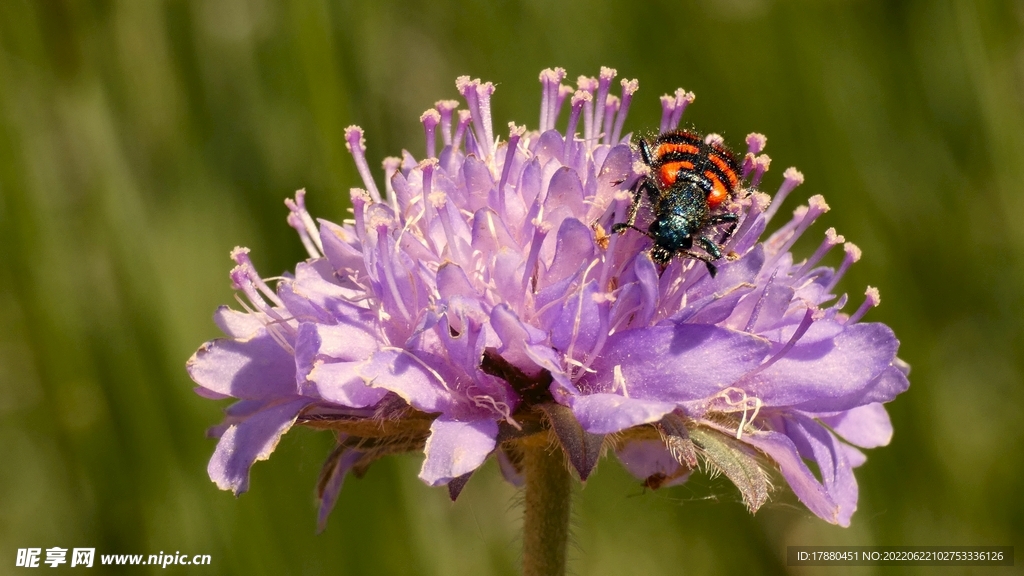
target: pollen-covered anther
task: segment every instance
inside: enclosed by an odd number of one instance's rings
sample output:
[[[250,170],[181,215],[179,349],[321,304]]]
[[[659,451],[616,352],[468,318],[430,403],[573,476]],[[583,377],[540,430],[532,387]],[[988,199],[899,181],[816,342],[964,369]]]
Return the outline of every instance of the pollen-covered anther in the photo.
[[[381,202],[381,196],[370,171],[365,157],[366,145],[363,131],[359,126],[351,125],[345,129],[346,147],[352,155],[359,173],[364,182],[366,188],[374,202]]]
[[[365,237],[366,230],[365,227],[365,207],[373,202],[367,192],[360,188],[350,188],[350,201],[352,205],[357,235],[361,238]]]
[[[676,103],[676,99],[673,95],[665,94],[660,97],[660,99],[662,110],[662,116],[658,132],[663,134],[671,130],[670,124],[670,120],[675,109]]]
[[[676,103],[676,107],[684,107],[694,102],[695,100],[695,94],[691,91],[687,91],[682,88],[678,88],[675,92]]]
[[[786,168],[783,174],[784,180],[778,191],[777,191],[771,204],[765,213],[765,217],[766,221],[770,221],[791,191],[804,182],[804,175],[794,167]]]
[[[788,184],[790,186],[790,190],[803,183],[804,181],[804,175],[794,167],[788,167],[783,175],[785,181],[784,185]]]
[[[621,95],[621,103],[610,138],[610,142],[614,144],[620,140],[625,120],[627,116],[633,95],[639,88],[639,82],[635,79],[622,79],[620,82],[622,88]]]
[[[593,100],[593,96],[592,93],[582,90],[576,90],[571,100],[571,105],[575,108],[582,106],[583,102],[588,102]]]
[[[596,101],[595,100],[596,107],[594,120],[593,131],[590,137],[595,138],[601,135],[603,126],[607,126],[611,123],[606,121],[606,109],[608,105],[608,93],[612,81],[617,74],[617,70],[607,67],[602,67],[599,74]]]
[[[865,293],[865,300],[854,314],[850,316],[846,323],[851,324],[859,321],[870,309],[879,305],[881,301],[879,290],[874,287],[868,286]]]
[[[472,115],[470,111],[466,110],[458,110],[458,122],[455,133],[453,137],[453,150],[458,150],[461,144],[467,128],[471,121]]]
[[[278,313],[259,293],[265,294],[272,304],[278,306],[283,306],[282,300],[268,288],[248,259],[247,252],[237,248],[232,251],[232,255],[239,263],[231,270],[230,275],[232,286],[235,290],[241,291],[253,308],[248,308],[244,300],[236,294],[236,300],[250,312],[254,309],[265,315],[265,319],[260,320],[267,328],[269,334],[285,349],[290,349],[290,345],[284,340],[280,333],[282,330],[290,332],[293,328],[287,325],[285,318]]]
[[[675,93],[675,97],[674,108],[669,123],[672,130],[677,129],[681,120],[683,114],[688,105],[695,101],[695,93],[686,91],[682,88],[678,88]]]
[[[761,153],[765,147],[767,142],[767,138],[765,135],[758,133],[752,133],[747,135],[746,139],[746,143],[748,147],[747,152],[756,155]]]
[[[249,248],[245,247],[236,246],[230,253],[230,258],[236,262],[236,264],[243,264],[243,262],[249,261],[249,255],[251,251]]]
[[[542,85],[542,94],[539,127],[539,131],[542,133],[554,127],[555,117],[557,114],[557,99],[560,88],[560,83],[565,76],[565,70],[562,68],[548,68],[541,72],[539,78]]]
[[[796,274],[802,276],[811,270],[811,268],[819,262],[831,248],[844,242],[845,238],[837,233],[835,228],[831,227],[825,231],[825,238],[816,250],[801,267]]]
[[[244,247],[235,247],[230,254],[231,259],[236,262],[236,266],[231,273],[232,284],[235,289],[246,291],[243,287],[249,284],[253,285],[263,294],[277,306],[282,306],[283,304],[279,297],[274,293],[260,276],[256,270],[249,256],[250,250]]]
[[[751,181],[751,187],[756,188],[760,183],[764,175],[770,167],[771,159],[767,154],[762,154],[755,157],[753,161],[753,175]]]
[[[855,244],[851,242],[847,242],[844,246],[845,253],[851,262],[856,262],[860,260],[862,253],[861,249]]]
[[[483,159],[487,160],[491,158],[493,143],[493,137],[491,119],[490,97],[494,91],[494,85],[490,82],[483,83],[478,79],[472,79],[468,76],[460,76],[456,81],[456,87],[465,99],[473,120],[473,130],[476,144]]]
[[[366,211],[366,228],[378,230],[380,232],[385,232],[394,225],[395,221],[390,209],[379,203],[368,207]]]
[[[457,109],[459,104],[458,100],[440,100],[435,103],[435,109],[439,112],[442,140],[445,146],[452,144],[452,123],[453,111]]]
[[[424,127],[426,143],[426,153],[428,157],[436,157],[436,143],[435,130],[441,120],[441,114],[435,109],[432,108],[425,111],[420,117],[420,121]]]
[[[499,210],[501,214],[506,214],[506,206],[505,189],[514,161],[520,140],[526,132],[526,126],[518,126],[513,122],[508,122],[509,138],[498,189]]]
[[[713,146],[724,146],[724,138],[719,134],[715,133],[711,133],[706,135],[704,140],[706,144]]]
[[[362,128],[356,125],[349,125],[344,131],[346,142],[346,149],[350,152],[357,150],[364,152],[366,150],[364,134]]]
[[[583,109],[584,104],[592,101],[593,97],[591,93],[583,90],[576,90],[571,100],[571,110],[565,135],[567,143],[571,142],[575,136],[579,119]]]
[[[808,204],[810,211],[814,214],[813,218],[815,218],[819,215],[827,212],[831,209],[821,194],[812,195],[808,200]]]
[[[772,204],[772,197],[766,193],[758,191],[754,191],[749,197],[751,205],[750,211],[754,213],[754,214],[763,212]]]
[[[295,200],[286,197],[284,202],[289,211],[286,221],[299,235],[300,239],[312,259],[322,256],[322,246],[317,227],[305,207],[304,201],[305,189],[297,190]]]
[[[584,123],[583,138],[585,141],[590,142],[593,136],[594,124],[594,110],[593,99],[583,100],[583,119]],[[577,86],[578,90],[589,93],[592,97],[596,93],[599,85],[598,79],[581,75],[577,79]]]
[[[596,91],[598,85],[598,81],[596,78],[590,77],[584,75],[580,75],[577,79],[577,88],[585,91],[592,92]]]
[[[836,287],[838,283],[852,264],[860,260],[862,253],[860,248],[852,242],[846,242],[844,245],[844,259],[840,266],[833,275],[831,280],[824,291],[829,292]]]
[[[444,191],[436,190],[429,194],[428,199],[430,203],[434,208],[439,210],[443,208],[447,201],[447,195]]]

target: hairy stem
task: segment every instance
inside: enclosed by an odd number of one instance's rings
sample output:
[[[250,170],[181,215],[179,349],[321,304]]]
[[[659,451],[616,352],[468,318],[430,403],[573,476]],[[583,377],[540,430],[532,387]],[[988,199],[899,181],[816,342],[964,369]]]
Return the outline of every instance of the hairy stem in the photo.
[[[525,492],[523,533],[523,576],[561,576],[565,574],[571,500],[571,476],[565,464],[563,455],[557,444],[553,446],[546,442],[539,442],[524,449]]]

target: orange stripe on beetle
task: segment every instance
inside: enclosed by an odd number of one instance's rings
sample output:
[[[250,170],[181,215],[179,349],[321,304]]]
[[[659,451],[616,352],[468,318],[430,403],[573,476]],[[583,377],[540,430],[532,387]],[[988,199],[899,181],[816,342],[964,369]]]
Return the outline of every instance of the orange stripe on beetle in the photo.
[[[730,188],[735,188],[739,181],[738,176],[735,171],[726,160],[714,154],[709,154],[708,158],[725,174],[729,181]]]
[[[696,146],[689,144],[667,142],[662,144],[657,148],[656,156],[659,158],[671,153],[692,154],[698,154],[699,150]]]
[[[708,170],[703,174],[711,180],[713,184],[713,188],[711,192],[708,196],[707,201],[709,208],[714,208],[718,206],[728,198],[729,191],[719,177],[712,171]]]
[[[670,162],[663,165],[659,168],[659,178],[662,186],[669,187],[675,184],[678,173],[681,169],[692,170],[694,167],[693,163],[688,161],[678,161],[674,162]]]

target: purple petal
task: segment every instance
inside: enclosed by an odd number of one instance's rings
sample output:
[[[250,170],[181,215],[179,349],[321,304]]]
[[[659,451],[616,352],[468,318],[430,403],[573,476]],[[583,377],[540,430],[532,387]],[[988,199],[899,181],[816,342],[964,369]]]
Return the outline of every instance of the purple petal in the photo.
[[[335,224],[325,220],[320,220],[320,237],[325,255],[335,270],[350,270],[361,271],[365,268],[362,253],[352,245],[356,240],[355,233]]]
[[[477,292],[461,267],[450,262],[446,262],[439,267],[436,276],[436,283],[438,292],[442,300],[446,300],[456,295],[463,296],[469,298],[480,298]]]
[[[599,393],[572,397],[570,401],[572,410],[583,429],[594,434],[607,434],[617,432],[641,424],[656,422],[676,408],[676,404],[671,402],[663,402],[624,397],[618,394]]]
[[[529,357],[526,350],[526,345],[539,343],[545,340],[546,335],[535,328],[522,322],[511,308],[504,304],[499,304],[492,309],[490,317],[490,325],[502,343],[499,353],[507,360],[529,376],[538,376],[540,366]]]
[[[803,461],[793,441],[784,434],[770,431],[743,435],[744,441],[765,453],[777,463],[783,476],[798,498],[802,502],[816,515],[833,524],[839,524],[839,506],[831,499],[826,491]]]
[[[444,412],[457,405],[440,374],[421,359],[404,350],[388,349],[375,353],[368,362],[362,365],[358,371],[361,378],[371,386],[395,392],[408,403],[419,410],[430,413]]]
[[[375,405],[388,393],[386,389],[367,386],[359,372],[364,362],[337,362],[327,363],[317,360],[306,378],[315,385],[318,394],[324,399],[334,403],[353,408],[363,408]]]
[[[533,151],[539,159],[541,164],[546,164],[551,158],[559,158],[562,156],[565,144],[562,134],[554,130],[549,130],[540,135],[536,146]]]
[[[219,306],[214,315],[214,321],[224,334],[232,338],[242,339],[246,339],[254,335],[265,327],[256,314],[236,311],[226,306]]]
[[[340,455],[333,463],[331,469],[327,471],[329,475],[324,484],[319,498],[318,521],[318,533],[323,531],[326,527],[327,520],[336,503],[346,475],[355,463],[363,456],[362,452],[355,450],[348,450]]]
[[[866,462],[866,455],[856,448],[847,444],[840,442],[839,445],[847,461],[852,468],[856,468],[862,465]]]
[[[469,194],[470,205],[463,207],[475,211],[486,206],[490,190],[495,184],[490,171],[486,164],[474,156],[471,155],[466,157],[463,167],[463,171],[466,189]]]
[[[301,343],[307,338],[310,346],[314,348],[318,356],[325,356],[332,359],[344,361],[365,360],[380,348],[380,343],[377,336],[366,327],[362,325],[343,323],[332,325],[305,323],[300,326],[296,344],[297,355]]]
[[[570,215],[580,215],[584,213],[584,192],[581,180],[576,171],[566,167],[562,167],[555,172],[550,181],[544,203],[545,212],[550,215],[563,210]]]
[[[886,410],[880,403],[872,403],[830,416],[825,416],[818,418],[848,442],[863,448],[873,448],[887,445],[891,440],[893,433],[892,423]]]
[[[706,398],[729,386],[747,372],[759,365],[769,350],[769,342],[745,333],[715,326],[691,324],[677,324],[637,329],[616,333],[607,340],[602,357],[592,365],[598,373],[586,376],[582,382],[586,389],[608,391],[614,388],[613,376],[614,366],[620,366],[630,397],[655,399],[674,403]]]
[[[299,398],[257,412],[243,421],[228,428],[222,435],[208,466],[208,474],[220,489],[233,491],[236,496],[248,490],[249,470],[254,461],[267,459],[273,451],[281,437],[294,423],[300,411],[313,400],[305,398]]]
[[[216,393],[243,399],[257,399],[288,396],[297,393],[294,357],[280,346],[263,328],[258,335],[248,340],[219,339],[205,343],[188,361],[186,367],[193,380],[201,386]]]
[[[884,372],[891,366],[899,344],[891,330],[883,324],[870,323],[851,326],[835,337],[805,344],[799,341],[785,356],[763,371],[754,375],[754,382],[747,387],[768,406],[798,406],[803,410],[817,412],[835,411],[850,408],[859,404],[833,406],[829,400],[846,400],[859,397]]]
[[[793,441],[802,456],[806,459],[813,459],[817,464],[826,490],[832,501],[838,505],[837,523],[842,526],[849,526],[850,519],[857,506],[858,488],[852,469],[845,457],[845,453],[841,448],[841,443],[827,430],[820,424],[805,416],[795,414],[786,418],[786,433]]]
[[[430,486],[442,485],[479,467],[495,448],[498,425],[494,420],[485,419],[462,422],[438,418],[431,424],[431,434],[427,441],[425,449],[426,458],[421,469],[419,477]]]
[[[206,433],[206,437],[219,439],[227,429],[236,424],[243,421],[251,415],[263,409],[267,406],[276,403],[278,400],[240,400],[228,406],[225,410],[225,417],[223,421],[218,424],[207,429]]]
[[[560,225],[557,235],[555,254],[554,259],[543,280],[543,288],[554,284],[576,273],[581,267],[591,260],[595,249],[593,241],[593,231],[585,224],[574,218],[566,218]]]
[[[630,184],[627,180],[631,174],[633,159],[633,153],[629,146],[619,145],[611,148],[604,159],[596,180],[597,188],[593,203],[587,214],[587,220],[592,221],[600,216],[611,202],[615,192]]]
[[[510,233],[501,217],[489,208],[482,208],[475,213],[473,220],[473,227],[471,244],[473,249],[485,253],[494,252],[502,248],[512,248],[518,250],[518,245]]]
[[[648,326],[656,310],[659,297],[659,279],[656,266],[650,258],[634,258],[634,269],[641,292],[641,308],[637,313],[632,325],[637,326]]]
[[[521,195],[524,203],[528,206],[532,205],[541,191],[542,187],[542,170],[539,158],[535,158],[526,164],[523,170],[517,190]]]
[[[602,319],[607,320],[608,306],[607,302],[599,304],[595,298],[599,292],[596,280],[592,280],[585,285],[582,290],[577,291],[568,298],[558,318],[551,327],[551,343],[558,349],[567,353],[572,349],[573,353],[577,358],[593,349],[602,327]]]
[[[794,407],[806,412],[818,413],[842,411],[872,403],[888,402],[909,388],[909,381],[904,371],[898,365],[892,365],[879,376],[870,382],[866,386],[840,398],[816,398]]]
[[[294,279],[288,283],[296,295],[309,300],[321,308],[330,312],[338,317],[353,318],[365,318],[369,311],[365,308],[357,306],[351,303],[348,298],[359,294],[350,289],[338,284],[335,270],[326,259],[321,258],[297,264]]]

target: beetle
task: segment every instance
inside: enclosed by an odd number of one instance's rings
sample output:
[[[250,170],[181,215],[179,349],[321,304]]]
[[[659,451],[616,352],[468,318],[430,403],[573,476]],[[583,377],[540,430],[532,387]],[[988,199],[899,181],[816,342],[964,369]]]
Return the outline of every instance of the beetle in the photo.
[[[717,210],[738,190],[740,183],[739,166],[732,152],[718,142],[708,142],[693,131],[677,130],[661,134],[654,139],[653,147],[641,136],[638,143],[641,159],[652,171],[637,184],[626,222],[614,224],[612,233],[622,233],[629,229],[637,230],[655,241],[650,253],[653,262],[666,266],[676,255],[704,261],[712,278],[718,272],[714,262],[722,258],[722,246],[734,232],[739,218],[737,214]],[[655,214],[646,231],[634,225],[644,195]],[[730,224],[720,241],[714,239],[715,227]],[[694,251],[695,242],[703,252]]]

